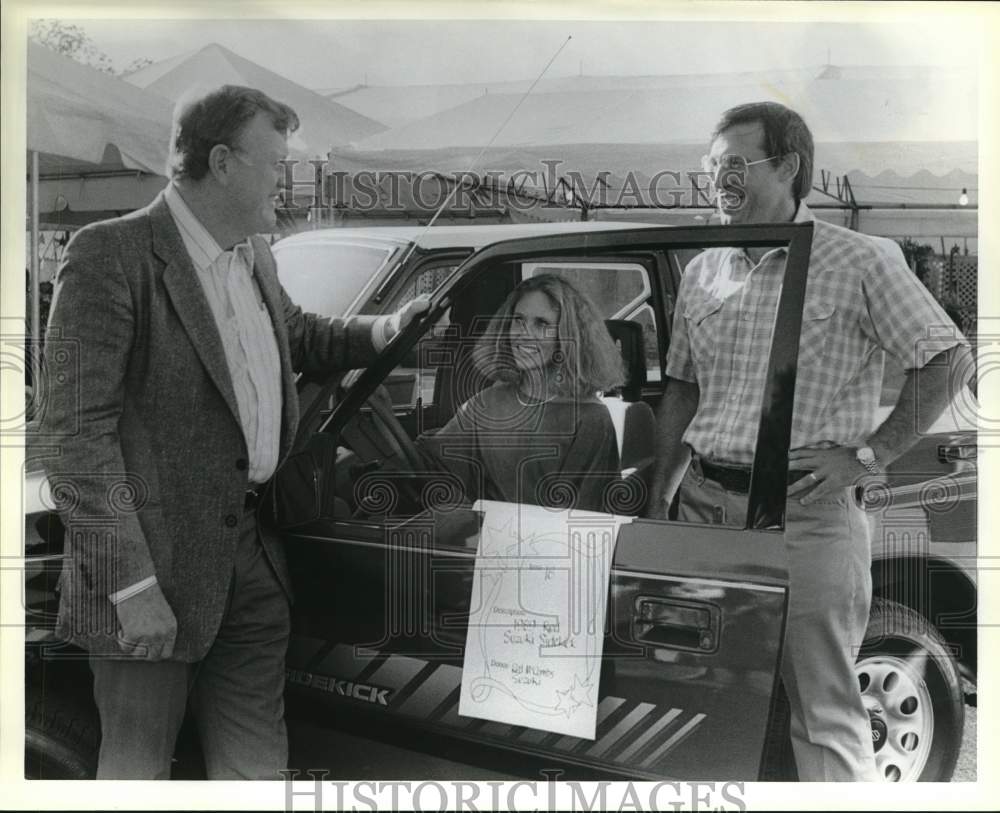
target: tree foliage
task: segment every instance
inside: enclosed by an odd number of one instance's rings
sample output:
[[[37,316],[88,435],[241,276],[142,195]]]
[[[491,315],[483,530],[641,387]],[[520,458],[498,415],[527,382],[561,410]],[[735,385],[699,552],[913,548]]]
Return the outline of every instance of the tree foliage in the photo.
[[[123,70],[117,70],[110,57],[96,46],[81,26],[54,19],[36,19],[31,22],[29,33],[30,39],[62,55],[107,74],[121,76],[134,72],[152,63],[148,57],[142,57],[134,60]]]
[[[933,246],[919,243],[909,238],[898,241],[907,263],[921,281],[925,283],[929,270],[931,260],[936,256]]]

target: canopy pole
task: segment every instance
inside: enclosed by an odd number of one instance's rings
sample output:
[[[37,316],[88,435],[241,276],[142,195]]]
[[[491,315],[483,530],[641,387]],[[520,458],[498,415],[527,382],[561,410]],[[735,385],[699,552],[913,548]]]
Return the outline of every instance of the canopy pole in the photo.
[[[31,242],[29,255],[31,287],[30,344],[31,350],[30,358],[33,392],[37,394],[41,385],[40,377],[41,373],[40,276],[40,260],[38,255],[39,237],[39,151],[31,151],[31,213],[30,238]]]

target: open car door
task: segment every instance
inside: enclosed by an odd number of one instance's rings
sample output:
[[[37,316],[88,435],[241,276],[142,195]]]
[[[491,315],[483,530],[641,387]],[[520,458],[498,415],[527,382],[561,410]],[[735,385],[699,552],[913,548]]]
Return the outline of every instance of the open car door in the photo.
[[[781,654],[787,599],[787,574],[782,533],[796,365],[812,225],[658,228],[557,235],[499,243],[481,250],[461,265],[434,294],[430,313],[409,327],[341,394],[332,382],[305,413],[296,447],[272,493],[272,506],[283,531],[296,594],[287,664],[289,693],[301,703],[334,709],[334,720],[420,747],[431,738],[461,744],[464,753],[503,751],[517,755],[524,772],[538,777],[538,768],[561,768],[578,779],[609,774],[642,779],[757,779],[760,774]],[[379,476],[384,458],[409,455],[412,435],[427,428],[428,402],[445,377],[427,381],[427,371],[459,362],[465,327],[452,318],[461,303],[495,285],[513,287],[526,264],[576,257],[590,261],[627,256],[656,274],[650,299],[663,335],[670,333],[663,263],[650,260],[693,249],[764,247],[787,248],[785,275],[773,332],[746,523],[743,530],[637,518],[622,528],[616,546],[609,589],[595,739],[591,740],[459,715],[459,695],[481,516],[471,509],[446,507],[447,480],[411,471],[410,484],[422,503],[405,509],[392,481]],[[642,397],[655,407],[662,388],[646,388]],[[630,505],[639,515],[648,493]],[[667,345],[659,346],[661,369]]]

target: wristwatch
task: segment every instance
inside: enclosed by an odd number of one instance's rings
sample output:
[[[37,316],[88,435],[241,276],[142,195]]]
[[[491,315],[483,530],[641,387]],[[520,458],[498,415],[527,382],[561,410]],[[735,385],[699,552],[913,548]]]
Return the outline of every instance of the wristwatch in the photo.
[[[870,446],[862,446],[856,450],[856,459],[872,476],[877,476],[882,473],[879,466],[875,452]]]

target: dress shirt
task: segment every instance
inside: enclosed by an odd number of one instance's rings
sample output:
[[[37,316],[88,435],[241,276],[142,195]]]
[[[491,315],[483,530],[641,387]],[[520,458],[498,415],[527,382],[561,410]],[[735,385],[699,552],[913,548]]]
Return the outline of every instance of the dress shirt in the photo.
[[[175,185],[169,184],[165,199],[191,258],[218,328],[234,390],[248,454],[248,476],[250,483],[265,483],[274,472],[278,461],[282,405],[280,357],[272,323],[253,276],[253,248],[249,241],[238,244],[229,250],[223,250],[190,210]]]

